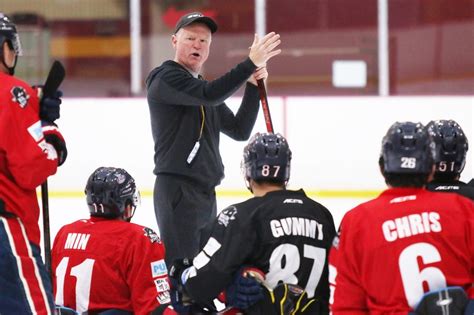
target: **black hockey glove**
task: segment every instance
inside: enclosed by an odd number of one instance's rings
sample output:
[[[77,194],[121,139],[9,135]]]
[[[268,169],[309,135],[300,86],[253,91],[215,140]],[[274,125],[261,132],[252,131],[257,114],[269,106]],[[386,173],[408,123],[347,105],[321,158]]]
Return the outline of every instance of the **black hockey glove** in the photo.
[[[192,301],[191,300],[186,293],[184,286],[182,282],[182,275],[184,271],[188,268],[192,266],[192,261],[187,258],[182,259],[178,259],[174,261],[168,272],[171,285],[170,296],[171,294],[171,302],[174,309],[177,313],[182,314],[190,314]]]
[[[465,314],[465,310],[469,302],[466,293],[462,287],[448,287],[435,291],[427,292],[421,299],[414,312],[408,313],[411,315],[440,315],[444,314],[457,315],[461,315]]]
[[[44,137],[47,143],[51,144],[55,149],[57,154],[58,162],[58,166],[61,166],[65,162],[68,153],[65,141],[56,124],[52,123],[44,122],[43,120],[42,125],[42,129]]]
[[[43,97],[40,101],[40,110],[39,115],[41,120],[49,123],[53,123],[57,119],[60,117],[60,105],[62,102],[61,98],[63,94],[61,90],[57,90],[53,96],[49,97]]]
[[[234,307],[243,310],[245,310],[256,303],[264,298],[264,289],[260,282],[248,272],[249,268],[243,267],[235,274],[233,281],[226,289],[226,305]]]
[[[307,294],[302,288],[296,285],[282,283],[278,285],[273,291],[268,289],[265,290],[265,296],[263,300],[254,306],[248,309],[246,313],[248,315],[259,315],[263,314],[268,315],[279,314],[277,315],[301,314],[320,314],[320,306],[316,299],[308,299]]]

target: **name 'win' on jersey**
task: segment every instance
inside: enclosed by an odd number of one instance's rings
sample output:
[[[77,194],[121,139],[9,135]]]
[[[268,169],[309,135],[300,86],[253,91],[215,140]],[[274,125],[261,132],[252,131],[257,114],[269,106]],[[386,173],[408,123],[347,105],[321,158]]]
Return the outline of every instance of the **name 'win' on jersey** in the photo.
[[[336,233],[332,216],[325,207],[307,197],[304,191],[279,190],[267,193],[264,197],[254,197],[242,203],[230,206],[221,212],[214,223],[211,236],[202,250],[194,259],[195,274],[190,276],[186,285],[189,294],[198,302],[209,301],[231,282],[233,274],[243,265],[253,266],[263,271],[266,276],[266,284],[273,288],[281,281],[287,283],[296,284],[307,290],[309,298],[315,296],[327,301],[329,296],[327,256],[333,239]]]

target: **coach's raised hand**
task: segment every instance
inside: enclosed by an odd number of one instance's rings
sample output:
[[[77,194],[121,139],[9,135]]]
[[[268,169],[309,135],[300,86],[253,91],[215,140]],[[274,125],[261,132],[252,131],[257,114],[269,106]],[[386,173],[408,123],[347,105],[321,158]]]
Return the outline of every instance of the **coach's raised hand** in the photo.
[[[266,62],[273,57],[281,53],[281,49],[275,49],[281,44],[280,35],[274,32],[270,32],[260,39],[256,33],[250,50],[249,57],[254,64],[259,68],[265,66]]]

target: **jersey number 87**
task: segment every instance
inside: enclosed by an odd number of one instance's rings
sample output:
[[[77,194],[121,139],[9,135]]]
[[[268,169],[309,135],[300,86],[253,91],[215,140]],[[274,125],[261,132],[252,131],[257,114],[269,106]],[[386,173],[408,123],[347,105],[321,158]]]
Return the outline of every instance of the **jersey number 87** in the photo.
[[[313,297],[323,271],[326,260],[326,249],[305,244],[303,247],[303,252],[301,256],[298,247],[293,244],[286,243],[280,245],[273,250],[270,259],[270,266],[268,274],[266,276],[266,282],[270,288],[275,288],[279,281],[291,284],[297,284],[305,288],[309,298]],[[313,261],[308,280],[306,284],[301,283],[295,274],[300,269],[302,257],[310,259]]]

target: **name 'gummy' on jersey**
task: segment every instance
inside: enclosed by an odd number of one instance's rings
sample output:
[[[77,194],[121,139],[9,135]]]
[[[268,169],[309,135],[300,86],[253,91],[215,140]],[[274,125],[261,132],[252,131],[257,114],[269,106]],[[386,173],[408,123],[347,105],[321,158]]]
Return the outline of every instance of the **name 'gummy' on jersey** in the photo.
[[[314,239],[323,240],[323,225],[319,223],[315,220],[311,220],[306,218],[290,217],[285,218],[270,220],[270,226],[272,233],[272,235],[276,238],[287,235],[300,236],[308,237]]]

